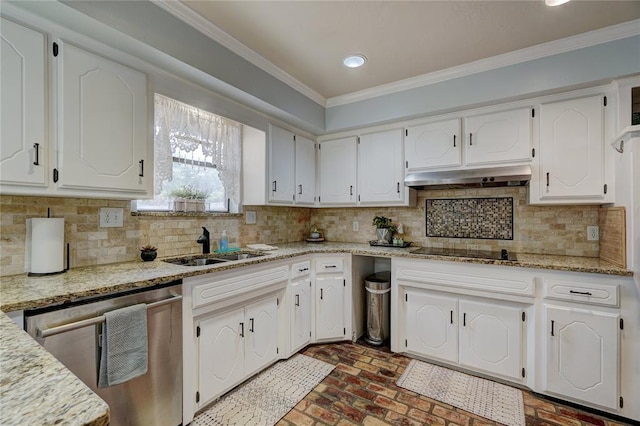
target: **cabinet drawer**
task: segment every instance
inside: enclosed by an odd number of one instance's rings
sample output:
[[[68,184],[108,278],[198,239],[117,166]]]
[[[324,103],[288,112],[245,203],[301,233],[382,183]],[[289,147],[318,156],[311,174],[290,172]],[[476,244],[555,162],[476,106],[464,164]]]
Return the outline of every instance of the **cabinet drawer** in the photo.
[[[315,263],[315,273],[331,273],[342,272],[344,268],[343,259],[338,257],[334,258],[325,258],[317,259]]]
[[[233,297],[246,295],[258,295],[258,293],[252,293],[265,288],[280,285],[285,287],[288,280],[288,269],[285,265],[281,267],[265,270],[243,273],[226,278],[195,286],[193,290],[193,309]]]
[[[565,300],[585,304],[589,304],[611,306],[617,307],[619,304],[619,290],[617,285],[604,285],[556,279],[544,279],[544,298],[551,299]]]
[[[291,278],[296,278],[304,276],[309,275],[311,269],[310,262],[309,260],[301,262],[295,263],[294,263],[291,268]]]

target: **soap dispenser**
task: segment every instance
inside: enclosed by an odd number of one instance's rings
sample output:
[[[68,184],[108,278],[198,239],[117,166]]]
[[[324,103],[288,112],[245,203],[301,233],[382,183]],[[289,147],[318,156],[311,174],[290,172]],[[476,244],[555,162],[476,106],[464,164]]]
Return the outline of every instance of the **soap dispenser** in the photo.
[[[228,239],[226,230],[223,230],[219,244],[219,251],[222,252],[226,252],[228,249]]]

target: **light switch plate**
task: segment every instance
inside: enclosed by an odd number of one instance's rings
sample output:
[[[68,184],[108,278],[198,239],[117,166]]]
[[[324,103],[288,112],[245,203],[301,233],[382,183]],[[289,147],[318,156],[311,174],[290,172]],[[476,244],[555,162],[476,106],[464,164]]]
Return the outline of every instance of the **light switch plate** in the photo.
[[[123,208],[100,208],[100,227],[123,227]]]
[[[257,216],[256,211],[246,211],[245,220],[246,224],[256,224],[257,222]]]

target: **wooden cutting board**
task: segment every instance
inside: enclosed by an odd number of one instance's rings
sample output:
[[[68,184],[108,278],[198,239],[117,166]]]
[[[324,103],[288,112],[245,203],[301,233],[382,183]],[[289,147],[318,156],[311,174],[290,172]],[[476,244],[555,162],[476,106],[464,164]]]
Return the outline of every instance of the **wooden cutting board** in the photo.
[[[600,234],[599,249],[599,258],[620,267],[626,268],[626,226],[625,222],[626,216],[624,207],[603,207],[599,209],[599,230]]]

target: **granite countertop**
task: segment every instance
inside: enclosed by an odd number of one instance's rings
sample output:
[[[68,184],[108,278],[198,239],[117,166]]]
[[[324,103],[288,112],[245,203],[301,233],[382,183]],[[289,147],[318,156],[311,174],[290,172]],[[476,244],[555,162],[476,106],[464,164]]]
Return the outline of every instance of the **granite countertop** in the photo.
[[[89,297],[162,284],[184,278],[315,253],[350,253],[356,255],[409,258],[496,265],[628,276],[633,272],[594,258],[519,254],[517,261],[490,260],[411,254],[415,247],[404,248],[380,247],[357,243],[300,243],[279,244],[277,250],[266,252],[264,256],[211,265],[188,267],[162,262],[160,258],[153,262],[131,262],[76,268],[62,274],[44,277],[30,277],[23,275],[0,277],[0,310],[7,312],[60,304]],[[0,425],[46,424],[108,425],[108,406],[96,395],[28,335],[13,324],[7,315],[0,313],[1,344],[0,349]]]
[[[69,370],[28,335],[17,327],[6,314],[0,314],[0,334],[2,341],[0,348],[0,398],[1,402],[0,425],[51,425],[56,424],[105,426],[109,424],[109,406],[75,376]]]
[[[24,274],[0,277],[0,310],[7,312],[65,303],[78,299],[156,285],[176,280],[217,271],[221,271],[313,253],[350,253],[356,255],[398,257],[508,266],[628,276],[633,275],[632,271],[616,266],[596,258],[543,255],[518,253],[518,261],[491,260],[412,254],[416,247],[401,248],[373,246],[359,243],[311,243],[301,242],[295,243],[279,244],[277,250],[265,252],[265,256],[211,265],[189,267],[167,263],[158,259],[152,262],[138,261],[85,267],[72,269],[63,274],[41,277],[29,277]]]

